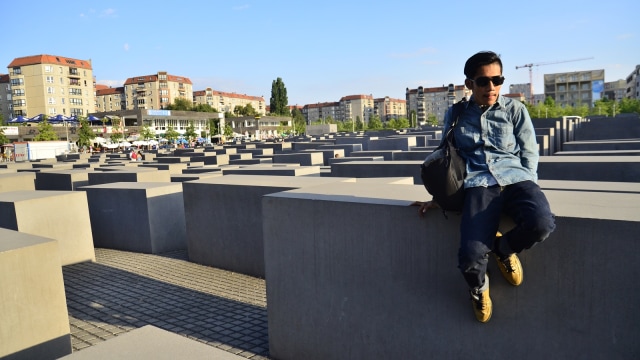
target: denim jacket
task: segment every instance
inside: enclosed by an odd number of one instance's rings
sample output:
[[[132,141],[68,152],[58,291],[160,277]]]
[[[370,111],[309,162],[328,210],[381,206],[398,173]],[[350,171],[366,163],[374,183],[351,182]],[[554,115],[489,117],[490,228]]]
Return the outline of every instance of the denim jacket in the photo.
[[[528,180],[537,182],[537,169],[539,158],[538,146],[532,121],[525,106],[521,102],[499,95],[497,102],[483,113],[479,106],[474,103],[472,95],[471,101],[467,102],[459,117],[458,123],[454,132],[456,145],[462,157],[466,159],[467,174],[464,184],[465,188],[497,185],[504,186]],[[444,135],[450,126],[452,107],[445,114],[445,122]]]

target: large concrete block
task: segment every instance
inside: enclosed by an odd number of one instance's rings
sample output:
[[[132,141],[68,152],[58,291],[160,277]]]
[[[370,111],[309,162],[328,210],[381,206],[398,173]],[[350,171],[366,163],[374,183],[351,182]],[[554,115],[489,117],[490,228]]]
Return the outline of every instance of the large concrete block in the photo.
[[[194,360],[240,360],[245,358],[182,336],[150,325],[147,325],[117,337],[64,357],[59,360],[111,360],[115,359],[126,360],[154,359],[159,360],[185,359]]]
[[[13,172],[11,173],[0,173],[0,192],[6,192],[24,190],[35,190],[35,183],[36,173],[28,172]]]
[[[538,179],[553,180],[605,181],[612,182],[637,182],[640,178],[640,157],[636,156],[554,156],[550,157],[541,157],[538,166]]]
[[[352,151],[361,151],[365,149],[362,143],[346,143],[346,144],[324,145],[318,148],[321,149],[340,149],[344,150],[345,157],[349,157]]]
[[[352,179],[288,176],[228,175],[220,177],[204,179],[182,183],[184,194],[184,208],[186,220],[188,251],[190,261],[258,277],[264,277],[264,267],[261,199],[263,195],[291,189],[345,181],[355,181]],[[281,224],[286,228],[288,224]]]
[[[0,228],[0,322],[0,358],[15,360],[54,359],[72,353],[69,321],[58,246],[56,240]]]
[[[58,241],[61,265],[68,265],[88,261],[95,261],[95,254],[93,244],[91,240],[92,236],[91,224],[88,212],[87,197],[85,193],[74,191],[40,191],[20,191],[0,193],[0,227],[34,235],[50,238]]]
[[[273,166],[261,164],[256,165],[246,166],[235,168],[226,168],[221,171],[225,175],[258,175],[281,176],[311,176],[315,175],[320,176],[320,166],[298,166],[294,164],[286,164],[289,165],[293,165],[295,166]],[[273,164],[277,165],[281,164]]]
[[[391,161],[396,153],[400,153],[405,151],[399,150],[370,150],[366,151],[355,151],[350,153],[349,157],[366,157],[381,156],[386,161]]]
[[[185,234],[186,236],[182,183],[138,182],[119,182],[84,187],[80,190],[86,191],[93,234],[93,242],[96,247],[108,248],[136,252],[155,254],[186,248]]]
[[[420,218],[416,207],[408,205],[415,199],[424,199],[424,188],[416,185],[381,185],[337,183],[330,186],[309,187],[263,196],[263,228],[267,292],[270,356],[279,359],[370,359],[374,358],[415,359],[498,358],[505,354],[518,359],[608,358],[635,359],[639,353],[640,291],[628,282],[640,276],[640,265],[628,257],[640,251],[637,235],[640,230],[640,195],[562,191],[545,191],[556,215],[557,230],[542,244],[520,255],[524,270],[524,283],[518,287],[511,286],[502,278],[494,260],[490,262],[491,294],[494,306],[493,316],[489,324],[479,324],[474,317],[465,283],[457,267],[459,216],[451,213],[446,220],[437,209]]]
[[[87,170],[59,170],[48,172],[44,172],[36,173],[36,190],[59,190],[72,191],[80,187],[89,185],[88,173],[93,172],[92,168]]]
[[[401,177],[410,176],[414,178],[415,184],[422,184],[420,173],[420,166],[423,161],[363,161],[341,162],[331,162],[331,176],[344,177],[353,177],[357,178],[364,177]]]
[[[369,151],[374,150],[394,150],[409,151],[413,147],[417,146],[416,139],[415,137],[409,136],[410,137],[405,137],[383,138],[369,141],[368,148]]]
[[[107,171],[95,171],[88,174],[90,185],[95,185],[119,182],[170,182],[170,175],[173,173],[166,169],[158,169],[152,166],[141,165],[144,167],[129,168],[125,169],[119,168]],[[164,166],[179,165],[181,164],[158,164],[158,166]],[[174,173],[177,174],[182,173],[179,171]]]
[[[183,163],[149,163],[140,165],[140,168],[149,168],[153,169],[154,168],[160,171],[167,171],[169,175],[174,174],[181,174],[183,170],[187,168],[193,162],[185,162]],[[137,180],[140,181],[165,181],[159,179],[164,179],[159,177],[153,180]],[[188,157],[184,159],[189,159]],[[203,165],[204,163],[200,164]]]
[[[320,166],[324,165],[324,157],[322,152],[302,152],[298,153],[286,153],[288,154],[278,153],[274,154],[271,161],[275,164],[280,164],[284,163],[293,164],[298,164],[302,166]]]

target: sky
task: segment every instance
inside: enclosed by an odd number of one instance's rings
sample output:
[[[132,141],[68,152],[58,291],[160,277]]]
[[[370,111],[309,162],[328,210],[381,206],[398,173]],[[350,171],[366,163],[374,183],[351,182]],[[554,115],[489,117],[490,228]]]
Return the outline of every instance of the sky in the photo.
[[[640,64],[640,28],[637,24],[640,4],[637,0],[612,0],[604,2],[589,0],[484,1],[350,1],[220,0],[173,2],[67,0],[60,2],[34,0],[1,2],[0,8],[5,15],[5,36],[0,54],[0,73],[8,73],[7,66],[17,57],[46,54],[91,61],[97,83],[117,87],[128,78],[166,71],[170,74],[190,78],[195,92],[209,87],[215,90],[261,97],[269,104],[272,82],[281,77],[287,91],[290,106],[339,101],[344,96],[361,94],[405,100],[406,89],[464,84],[464,62],[477,51],[491,50],[501,55],[506,79],[501,92],[508,93],[509,85],[529,83],[531,69],[535,94],[543,93],[543,74],[604,69],[606,82],[624,79]],[[515,69],[528,63],[534,66]]]

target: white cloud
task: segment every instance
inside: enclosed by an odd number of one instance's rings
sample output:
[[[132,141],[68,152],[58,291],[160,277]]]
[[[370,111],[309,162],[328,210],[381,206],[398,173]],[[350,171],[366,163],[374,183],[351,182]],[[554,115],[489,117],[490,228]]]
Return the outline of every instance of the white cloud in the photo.
[[[104,10],[100,13],[99,17],[115,17],[116,15],[116,10],[111,8],[109,8]]]
[[[245,5],[236,6],[232,8],[235,11],[240,11],[247,10],[250,6],[247,4],[243,4]]]
[[[123,46],[123,47],[125,51],[129,51],[130,47],[128,43],[125,43]]]

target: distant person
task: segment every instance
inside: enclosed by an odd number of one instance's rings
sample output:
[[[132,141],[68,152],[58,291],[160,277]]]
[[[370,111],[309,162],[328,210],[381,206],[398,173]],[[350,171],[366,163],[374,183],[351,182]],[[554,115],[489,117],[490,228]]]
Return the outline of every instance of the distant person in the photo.
[[[523,280],[523,268],[516,254],[546,239],[555,230],[555,220],[546,197],[537,184],[537,169],[539,156],[533,124],[525,106],[520,102],[499,94],[504,79],[502,62],[499,56],[493,52],[478,52],[466,61],[464,69],[466,87],[472,90],[472,95],[459,116],[454,132],[455,142],[462,157],[466,160],[465,197],[460,226],[460,245],[458,253],[458,266],[469,288],[474,312],[478,322],[488,322],[492,314],[492,302],[490,298],[487,270],[490,254],[496,259],[500,270],[505,279],[514,286],[519,286]],[[515,223],[516,227],[502,235],[497,231],[502,213],[508,215]],[[439,207],[433,200],[421,203],[419,212],[422,217],[428,209]],[[443,135],[451,127],[452,107],[445,114]]]
[[[136,155],[136,160],[139,161],[143,161],[143,156],[141,150],[138,150],[137,154]]]

